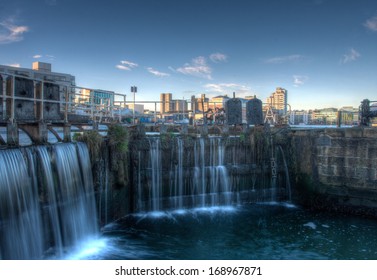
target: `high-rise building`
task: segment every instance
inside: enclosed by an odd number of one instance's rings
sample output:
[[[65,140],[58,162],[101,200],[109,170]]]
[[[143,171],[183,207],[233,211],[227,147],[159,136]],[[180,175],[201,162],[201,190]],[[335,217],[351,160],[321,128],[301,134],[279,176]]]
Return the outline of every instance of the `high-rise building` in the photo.
[[[201,94],[201,97],[196,100],[198,107],[197,105],[197,110],[203,112],[204,112],[208,111],[209,105],[209,99],[204,95],[206,94]]]
[[[168,113],[174,111],[174,104],[172,98],[172,94],[170,93],[161,93],[160,96],[160,104],[161,108],[160,110],[162,114]]]
[[[286,89],[279,87],[277,87],[275,92],[271,94],[271,96],[267,98],[267,99],[266,103],[272,107],[272,109],[276,110],[281,114],[286,114],[287,112],[287,103],[288,93]]]
[[[209,106],[211,109],[220,108],[224,108],[225,106],[226,101],[230,99],[227,95],[223,95],[225,96],[217,96],[212,98]]]

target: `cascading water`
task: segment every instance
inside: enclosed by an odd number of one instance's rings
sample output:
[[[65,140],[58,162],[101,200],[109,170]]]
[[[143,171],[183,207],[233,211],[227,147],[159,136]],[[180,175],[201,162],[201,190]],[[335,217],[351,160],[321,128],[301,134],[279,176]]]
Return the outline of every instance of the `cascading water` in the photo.
[[[38,197],[36,187],[34,184],[33,175],[35,172],[34,161],[28,161],[28,156],[24,157],[23,153],[19,150],[8,150],[0,152],[0,232],[0,256],[4,259],[39,259],[43,252],[43,234],[41,210],[38,203]]]
[[[292,196],[291,187],[290,181],[288,168],[284,151],[281,145],[278,146],[278,147],[281,153],[283,161],[284,166],[284,170],[286,179],[286,184],[287,196],[287,200],[290,202],[292,200]]]
[[[195,157],[194,162],[195,166],[194,167],[193,186],[194,186],[193,190],[193,194],[197,194],[199,197],[199,201],[196,203],[202,207],[205,207],[206,179],[205,164],[205,147],[204,138],[200,138],[199,141],[195,141],[194,153]],[[199,149],[198,147],[199,144]]]
[[[66,251],[79,246],[84,241],[98,233],[98,225],[95,203],[91,169],[88,151],[85,145],[81,143],[76,144],[59,144],[51,147],[41,146],[22,149],[5,150],[0,152],[0,233],[0,259],[28,259],[63,258]]]
[[[210,162],[208,167],[210,176],[209,178],[209,182],[211,198],[211,206],[216,206],[220,204],[225,205],[229,205],[231,201],[231,190],[229,182],[229,178],[227,170],[224,164],[225,147],[220,138],[216,137],[217,138],[210,138]]]
[[[135,154],[137,161],[134,178],[136,195],[133,199],[136,204],[137,212],[159,211],[169,209],[178,209],[200,207],[228,206],[239,203],[240,199],[238,192],[242,189],[241,184],[246,184],[251,181],[244,177],[237,185],[233,185],[236,181],[237,174],[229,175],[229,168],[234,166],[238,167],[240,161],[250,161],[246,156],[239,160],[233,147],[227,150],[227,139],[220,137],[196,138],[173,137],[169,138],[161,138],[153,136],[148,138],[149,142],[149,150],[144,154],[146,161],[142,163],[142,156],[140,150]],[[242,177],[252,176],[251,172]],[[241,164],[245,165],[250,164],[246,162]],[[252,185],[255,189],[255,181]]]
[[[179,209],[183,207],[184,186],[183,165],[183,143],[182,139],[178,138],[177,139],[177,158],[178,160],[174,167],[174,181],[171,195],[173,196],[175,207]]]
[[[162,188],[161,159],[160,138],[150,138],[150,164],[151,176],[150,195],[151,207],[152,211],[158,211],[160,210],[162,194]]]
[[[183,210],[193,208],[202,208],[224,206],[237,206],[245,202],[254,202],[279,201],[283,192],[282,188],[286,187],[283,178],[285,174],[282,169],[286,165],[282,164],[282,160],[278,149],[261,141],[252,144],[247,139],[235,136],[227,137],[219,137],[215,136],[203,137],[172,135],[164,135],[160,137],[153,136],[147,137],[149,145],[134,146],[133,159],[133,172],[132,176],[134,189],[130,199],[135,207],[133,208],[135,213],[158,212],[169,210]]]
[[[89,156],[86,149],[84,149],[83,144],[78,143],[77,152],[75,145],[57,145],[55,149],[56,161],[56,167],[58,171],[59,190],[60,198],[58,202],[60,213],[60,221],[64,226],[62,231],[64,244],[68,246],[78,246],[83,238],[87,238],[93,235],[98,231],[96,215],[92,176],[90,166]],[[89,214],[95,214],[92,216]],[[82,172],[84,170],[87,172]]]

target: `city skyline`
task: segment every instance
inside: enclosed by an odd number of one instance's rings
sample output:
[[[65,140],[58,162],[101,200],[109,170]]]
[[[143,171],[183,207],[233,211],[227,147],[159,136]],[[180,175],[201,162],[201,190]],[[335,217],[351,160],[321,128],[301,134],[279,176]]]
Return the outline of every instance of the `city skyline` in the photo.
[[[363,99],[377,100],[377,70],[377,2],[369,0],[343,2],[334,0],[240,1],[115,1],[99,2],[63,0],[42,0],[34,1],[16,0],[9,3],[0,2],[0,64],[29,68],[34,60],[52,63],[52,71],[73,74],[79,86],[108,90],[126,94],[131,99],[130,86],[138,86],[136,101],[158,100],[160,93],[171,92],[178,99],[188,99],[193,95],[199,96],[203,93],[210,97],[226,94],[230,97],[234,91],[237,96],[255,95],[264,102],[278,86],[288,90],[288,102],[293,109],[313,109],[329,107],[358,106]]]

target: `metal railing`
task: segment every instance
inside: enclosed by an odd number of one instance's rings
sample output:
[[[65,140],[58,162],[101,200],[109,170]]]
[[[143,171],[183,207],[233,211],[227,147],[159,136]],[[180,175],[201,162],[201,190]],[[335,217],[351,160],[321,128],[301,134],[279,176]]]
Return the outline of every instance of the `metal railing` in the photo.
[[[152,113],[146,114],[139,112],[135,115],[135,101],[127,100],[127,95],[105,90],[88,88],[70,84],[66,82],[43,80],[20,75],[0,72],[0,122],[35,122],[39,121],[50,122],[78,123],[90,121],[100,123],[123,122],[126,118],[128,123],[135,123],[135,119],[149,118],[153,124],[160,120],[164,122],[171,122],[183,120],[190,118],[199,122],[212,116],[215,124],[217,119],[223,118],[227,112],[221,111],[222,116],[216,115],[215,108],[224,108],[223,102],[213,102],[207,101],[201,104],[194,104],[189,100],[184,99],[165,101],[137,101],[137,105],[147,105]],[[341,110],[332,114],[323,114],[319,117],[317,112],[315,118],[319,124],[338,124],[338,126],[346,124],[355,125],[355,112]],[[371,101],[369,112],[371,117],[377,110],[377,102]],[[242,120],[246,124],[246,113],[245,104],[242,103]],[[284,115],[279,116],[287,118],[284,122],[288,123],[291,110],[289,106],[289,111]],[[266,104],[263,104],[263,115],[267,116]],[[274,119],[277,113],[272,110]],[[312,122],[317,123],[313,120],[314,116],[312,114]]]
[[[100,121],[104,119],[115,120],[117,112],[124,108],[126,103],[126,95],[103,90],[86,88],[61,82],[52,81],[48,81],[0,72],[0,120],[12,122],[17,121],[57,121],[68,122],[71,116],[81,116],[94,121]]]

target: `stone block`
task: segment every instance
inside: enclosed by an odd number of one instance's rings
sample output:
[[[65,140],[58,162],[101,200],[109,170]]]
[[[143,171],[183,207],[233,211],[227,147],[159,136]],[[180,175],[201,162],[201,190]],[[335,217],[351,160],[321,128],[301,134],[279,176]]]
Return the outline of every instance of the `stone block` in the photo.
[[[365,148],[367,149],[367,158],[372,159],[377,158],[377,147],[369,147]]]
[[[363,130],[362,128],[358,128],[354,127],[356,128],[351,128],[345,129],[345,137],[350,138],[358,138],[363,137]]]
[[[318,165],[318,172],[319,176],[335,176],[335,170],[334,166],[326,165]]]
[[[377,129],[375,128],[364,128],[363,135],[364,137],[377,139]]]
[[[326,134],[331,137],[344,137],[345,131],[345,129],[341,128],[326,128],[325,130],[325,134]]]
[[[331,146],[332,143],[331,138],[330,136],[323,134],[319,136],[320,137],[316,139],[316,144],[319,146]]]

